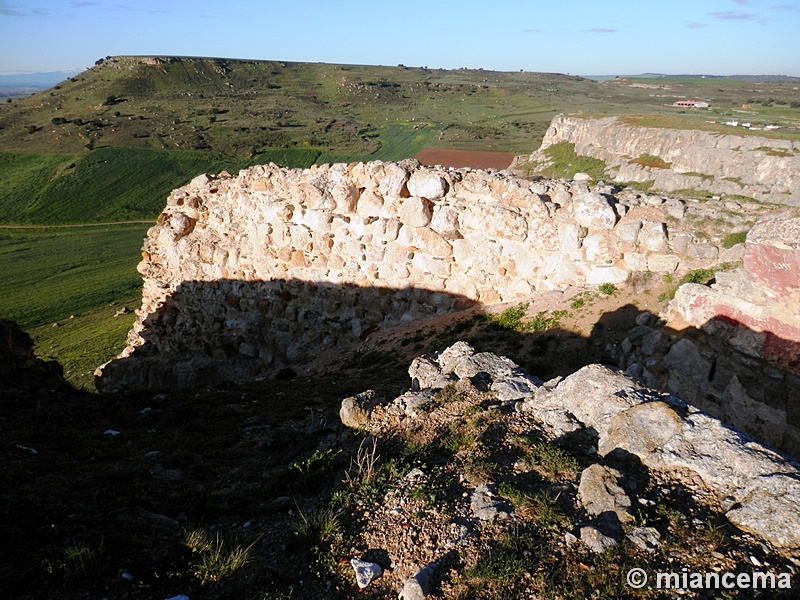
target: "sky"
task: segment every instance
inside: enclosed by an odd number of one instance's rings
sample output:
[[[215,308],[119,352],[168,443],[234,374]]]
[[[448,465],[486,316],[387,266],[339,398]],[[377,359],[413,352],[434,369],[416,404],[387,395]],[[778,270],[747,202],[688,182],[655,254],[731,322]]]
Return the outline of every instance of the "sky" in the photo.
[[[578,75],[630,75],[643,73],[694,74],[778,74],[800,76],[800,0],[502,0],[494,2],[463,0],[0,0],[0,74],[84,70],[106,55],[192,56],[352,64],[426,66],[433,68],[483,68],[488,70],[554,72]]]

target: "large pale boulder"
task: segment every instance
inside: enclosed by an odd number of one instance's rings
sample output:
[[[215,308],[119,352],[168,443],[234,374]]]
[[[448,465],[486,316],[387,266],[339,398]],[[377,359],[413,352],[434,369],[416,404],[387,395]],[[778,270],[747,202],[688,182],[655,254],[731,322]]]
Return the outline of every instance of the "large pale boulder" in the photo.
[[[412,174],[407,183],[408,192],[413,196],[423,197],[432,200],[440,198],[444,196],[447,190],[447,184],[443,178],[437,174],[422,170],[417,170]]]
[[[605,196],[597,192],[584,191],[573,197],[572,209],[575,220],[581,225],[590,229],[609,230],[613,229],[617,221],[617,216],[613,208]]]
[[[400,206],[399,211],[399,217],[402,223],[414,227],[425,227],[430,223],[432,216],[432,203],[424,197],[413,196],[404,200]]]

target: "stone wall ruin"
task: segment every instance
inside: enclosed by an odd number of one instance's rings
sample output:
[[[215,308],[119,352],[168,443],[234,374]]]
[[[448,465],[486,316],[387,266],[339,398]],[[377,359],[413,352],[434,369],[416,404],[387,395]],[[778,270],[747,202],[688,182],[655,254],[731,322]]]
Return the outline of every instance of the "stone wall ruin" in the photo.
[[[167,205],[145,241],[139,271],[144,278],[143,301],[123,355],[100,369],[97,384],[101,391],[192,386],[272,376],[285,367],[299,365],[320,352],[360,340],[373,331],[476,305],[527,301],[535,291],[561,290],[574,285],[620,284],[637,272],[661,273],[708,266],[726,258],[720,248],[682,231],[679,222],[686,208],[680,201],[580,182],[526,181],[505,172],[423,167],[415,160],[398,163],[375,162],[315,166],[301,171],[271,165],[256,166],[234,175],[201,176],[169,195]]]

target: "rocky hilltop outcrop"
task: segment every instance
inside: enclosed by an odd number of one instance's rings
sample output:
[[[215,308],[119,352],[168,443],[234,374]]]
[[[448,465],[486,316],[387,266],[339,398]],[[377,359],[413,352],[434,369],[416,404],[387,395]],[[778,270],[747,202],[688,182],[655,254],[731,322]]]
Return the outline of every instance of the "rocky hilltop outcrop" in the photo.
[[[748,234],[742,266],[732,271],[718,272],[712,286],[687,283],[678,288],[667,314],[671,325],[688,333],[677,339],[641,326],[623,341],[620,366],[641,377],[653,388],[664,388],[793,456],[800,456],[800,418],[796,401],[800,383],[800,232],[800,212],[789,211],[761,219]]]
[[[604,161],[609,179],[619,182],[652,182],[652,189],[667,193],[685,189],[700,190],[719,195],[745,196],[764,202],[800,206],[800,142],[749,135],[724,135],[714,132],[633,126],[616,117],[593,119],[560,115],[553,120],[538,151],[517,161],[517,167],[530,160],[547,162],[544,150],[553,145],[564,142],[574,144],[575,153]]]
[[[411,523],[409,513],[417,507],[399,490],[365,513],[362,538],[365,547],[389,549],[396,578],[411,577],[420,567],[435,571],[454,547],[464,561],[479,553],[482,538],[496,522],[525,522],[524,487],[537,480],[540,493],[551,483],[576,519],[558,524],[567,546],[580,545],[600,553],[620,543],[631,543],[651,553],[663,546],[665,529],[641,524],[648,507],[676,500],[656,496],[674,485],[739,528],[782,552],[794,555],[800,548],[800,470],[784,457],[674,396],[650,390],[617,370],[591,364],[566,377],[543,383],[504,357],[476,350],[460,341],[440,352],[416,358],[409,368],[413,389],[387,402],[365,393],[343,400],[340,416],[345,425],[362,431],[377,440],[403,438],[432,428],[453,432],[474,431],[476,436],[509,449],[517,442],[530,452],[529,440],[565,448],[581,459],[581,466],[560,462],[561,476],[545,472],[544,460],[519,460],[508,466],[498,454],[493,468],[475,473],[474,466],[459,478],[448,471],[444,481],[460,483],[446,511],[433,512],[422,525]],[[415,485],[431,485],[427,474],[417,469]],[[426,541],[435,532],[450,541],[443,545]],[[413,530],[424,543],[411,543],[406,536]],[[460,535],[453,535],[454,523],[467,524]],[[485,417],[469,421],[476,412]],[[464,449],[475,441],[462,441]],[[574,479],[566,472],[575,469]]]
[[[472,306],[527,300],[533,292],[587,284],[622,283],[635,273],[662,273],[714,264],[720,257],[720,248],[683,231],[679,222],[686,209],[680,201],[578,182],[524,181],[508,173],[423,167],[414,160],[397,163],[335,164],[295,170],[269,165],[242,170],[238,175],[201,176],[171,194],[157,224],[148,232],[139,269],[144,278],[143,301],[123,355],[100,370],[97,383],[102,392],[134,388],[187,387],[268,376],[322,351],[363,339],[373,331]]]

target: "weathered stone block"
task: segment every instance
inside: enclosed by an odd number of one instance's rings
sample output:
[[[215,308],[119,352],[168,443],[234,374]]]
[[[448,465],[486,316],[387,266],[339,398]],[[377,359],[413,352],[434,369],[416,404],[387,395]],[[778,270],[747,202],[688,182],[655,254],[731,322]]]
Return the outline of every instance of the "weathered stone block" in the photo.
[[[407,185],[409,194],[433,200],[443,197],[446,193],[447,187],[446,181],[440,176],[425,170],[418,170],[413,173],[409,179]]]
[[[398,213],[400,218],[400,222],[404,225],[409,225],[412,227],[424,227],[430,223],[433,212],[433,205],[430,200],[416,196],[411,196],[410,198],[406,198],[400,206]]]
[[[647,261],[648,270],[658,273],[669,272],[674,272],[678,267],[680,263],[680,259],[676,256],[670,255],[655,254],[648,256]]]
[[[664,252],[668,250],[668,241],[666,227],[665,223],[657,223],[649,222],[644,223],[638,237],[638,242],[641,247],[652,252]]]

